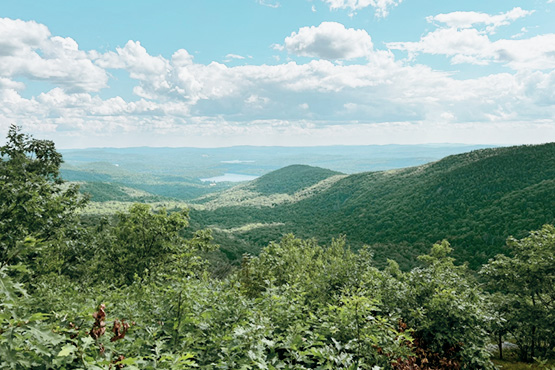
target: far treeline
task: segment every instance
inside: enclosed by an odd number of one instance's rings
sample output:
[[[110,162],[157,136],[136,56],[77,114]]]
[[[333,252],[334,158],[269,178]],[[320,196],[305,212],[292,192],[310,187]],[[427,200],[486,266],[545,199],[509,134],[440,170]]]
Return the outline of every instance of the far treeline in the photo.
[[[501,357],[506,355],[502,343],[513,342],[519,359],[547,369],[555,354],[555,227],[546,225],[520,238],[507,240],[508,254],[495,256],[476,274],[465,265],[456,265],[449,242],[441,240],[419,257],[421,265],[405,272],[391,259],[382,270],[376,267],[373,248],[364,247],[354,252],[341,236],[322,246],[313,239],[300,239],[290,234],[264,247],[258,256],[244,255],[240,266],[221,279],[212,276],[213,267],[204,257],[217,249],[209,229],[186,233],[189,221],[187,209],[153,210],[149,204],[136,204],[110,218],[99,219],[93,224],[82,222],[79,211],[87,203],[75,187],[60,180],[59,167],[62,159],[51,141],[33,139],[12,125],[5,145],[0,148],[0,369],[400,369],[495,369],[488,346],[498,346]]]

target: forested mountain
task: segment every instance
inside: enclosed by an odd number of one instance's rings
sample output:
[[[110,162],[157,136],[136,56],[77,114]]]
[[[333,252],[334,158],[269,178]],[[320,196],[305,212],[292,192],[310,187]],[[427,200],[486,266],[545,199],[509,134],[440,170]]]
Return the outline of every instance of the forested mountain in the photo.
[[[246,188],[250,190],[265,195],[269,195],[277,193],[291,195],[303,189],[316,184],[321,181],[326,179],[331,176],[341,174],[338,172],[315,167],[299,165],[291,165],[261,177],[251,182]]]
[[[218,208],[223,205],[228,206],[241,206],[250,205],[255,206],[274,205],[286,202],[290,202],[296,199],[303,195],[310,195],[313,190],[322,188],[322,184],[328,184],[332,183],[338,179],[345,176],[338,172],[326,169],[304,165],[292,165],[272,172],[250,182],[236,186],[231,189],[221,192],[207,195],[192,201],[201,208]]]
[[[105,195],[148,201],[151,205],[112,200],[114,208],[101,217],[83,208],[89,201],[79,193],[78,185],[65,183],[60,177],[61,157],[50,140],[36,140],[11,125],[6,146],[0,146],[0,369],[297,369],[390,370],[495,369],[490,348],[495,342],[498,352],[494,362],[507,357],[502,343],[509,340],[517,349],[510,356],[527,362],[538,361],[538,369],[547,369],[555,357],[555,266],[555,228],[548,224],[522,238],[507,240],[508,255],[498,255],[477,273],[455,263],[447,239],[429,246],[418,258],[421,265],[405,272],[392,260],[383,269],[376,265],[371,247],[354,251],[343,236],[325,244],[288,234],[267,245],[254,256],[245,255],[234,268],[216,259],[219,246],[213,243],[212,230],[188,229],[190,216],[183,202],[152,202],[145,193],[116,184],[106,184]],[[503,215],[521,209],[522,225],[550,215],[553,192],[553,145],[468,153],[425,166],[392,172],[366,173],[350,176],[310,166],[291,166],[197,204],[196,215],[227,216],[232,228],[214,230],[230,240],[246,234],[275,238],[267,232],[296,229],[305,234],[330,235],[343,226],[358,237],[364,237],[370,216],[399,217],[397,211],[418,225],[393,224],[405,239],[424,240],[431,231],[423,227],[441,221],[450,233],[457,233],[447,223],[462,224],[465,209],[483,221],[505,207]],[[390,252],[403,253],[413,249],[397,250],[399,243],[391,242]],[[230,243],[221,243],[224,251],[230,252]],[[96,208],[107,204],[93,201]]]
[[[160,176],[164,175],[187,176],[191,178],[198,178],[216,176],[229,172],[242,174],[261,175],[297,163],[327,168],[347,173],[351,173],[408,167],[427,163],[451,155],[489,147],[484,145],[437,144],[427,145],[381,145],[347,146],[289,147],[278,147],[240,146],[216,148],[158,148],[148,147],[126,148],[100,148],[61,150],[65,163],[64,167],[68,165],[78,168],[90,169],[96,163],[112,164],[110,166],[133,172]],[[97,166],[97,170],[102,170]]]
[[[377,261],[383,263],[388,258],[397,259],[405,269],[414,266],[414,257],[422,253],[432,243],[446,238],[452,243],[458,262],[469,261],[471,266],[476,268],[502,250],[507,236],[523,237],[527,231],[555,221],[555,143],[541,145],[486,149],[447,157],[434,163],[398,170],[362,173],[344,176],[311,167],[295,166],[271,173],[247,185],[225,191],[208,203],[202,198],[194,205],[191,214],[193,223],[214,229],[223,249],[230,245],[229,255],[237,258],[243,247],[252,252],[289,231],[303,237],[315,237],[325,243],[343,233],[356,248],[369,243],[374,249]],[[241,239],[241,246],[233,242]]]
[[[170,198],[184,200],[192,199],[216,191],[226,189],[233,185],[225,183],[211,185],[196,178],[183,175],[178,172],[166,174],[150,172],[148,166],[143,167],[125,166],[108,162],[86,162],[78,165],[64,164],[60,171],[63,178],[67,181],[79,183],[81,192],[91,194],[91,200],[96,202],[113,201],[149,201],[145,198],[135,199],[131,197],[122,197],[120,188],[134,189],[141,192],[150,199],[157,199]]]
[[[93,183],[88,186],[81,186],[81,190],[90,194],[92,200],[98,202],[110,200],[125,201],[117,187],[110,192],[106,184],[114,184],[118,187],[134,188],[149,193],[153,197],[171,198],[186,201],[232,187],[234,183],[225,181],[243,181],[242,176],[254,177],[263,175],[295,163],[323,167],[347,173],[352,173],[373,170],[384,170],[412,166],[427,163],[449,155],[485,147],[448,144],[436,145],[384,145],[305,147],[267,147],[245,146],[222,148],[102,148],[67,150],[62,151],[64,162],[61,167],[61,175],[67,181],[79,182],[80,184]],[[292,177],[282,173],[281,178]],[[209,181],[218,177],[215,181]],[[271,188],[267,191],[275,191]]]

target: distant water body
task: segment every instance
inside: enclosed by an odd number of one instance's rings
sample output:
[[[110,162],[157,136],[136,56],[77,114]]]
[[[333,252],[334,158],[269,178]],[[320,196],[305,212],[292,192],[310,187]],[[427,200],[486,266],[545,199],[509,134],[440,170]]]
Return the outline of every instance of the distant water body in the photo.
[[[203,178],[199,179],[202,181],[209,182],[237,182],[250,181],[255,179],[259,177],[257,176],[240,174],[230,173],[225,173],[224,175],[212,177],[210,178]]]

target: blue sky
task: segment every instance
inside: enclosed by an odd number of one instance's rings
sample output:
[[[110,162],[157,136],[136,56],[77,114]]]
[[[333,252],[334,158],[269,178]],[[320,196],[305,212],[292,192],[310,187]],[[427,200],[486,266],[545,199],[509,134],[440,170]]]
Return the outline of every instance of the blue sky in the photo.
[[[51,139],[61,148],[111,146],[183,146],[381,144],[456,143],[513,144],[555,141],[555,0],[509,1],[333,0],[73,1],[36,1],[5,1],[0,8],[0,135],[14,122],[36,136]]]

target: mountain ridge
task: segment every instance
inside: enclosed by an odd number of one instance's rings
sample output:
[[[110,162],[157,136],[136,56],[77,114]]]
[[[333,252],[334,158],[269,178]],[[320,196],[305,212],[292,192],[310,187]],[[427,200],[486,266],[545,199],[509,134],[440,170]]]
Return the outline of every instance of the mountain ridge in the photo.
[[[458,262],[468,262],[475,268],[497,253],[503,252],[506,238],[512,234],[519,237],[529,230],[538,228],[545,223],[553,223],[555,217],[555,197],[555,143],[478,150],[446,157],[441,160],[420,166],[388,171],[358,173],[338,178],[326,189],[301,198],[275,204],[236,203],[227,205],[223,201],[218,207],[218,199],[212,199],[213,209],[193,209],[191,213],[193,220],[204,226],[222,229],[235,228],[254,223],[273,225],[265,229],[236,233],[236,238],[242,238],[260,247],[289,231],[301,237],[315,237],[325,242],[344,233],[355,248],[367,243],[374,247],[377,259],[384,264],[386,258],[397,258],[408,268],[413,262],[412,257],[439,240],[447,239],[453,244]]]

